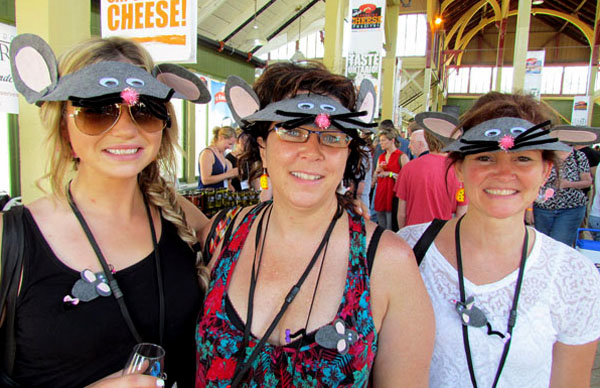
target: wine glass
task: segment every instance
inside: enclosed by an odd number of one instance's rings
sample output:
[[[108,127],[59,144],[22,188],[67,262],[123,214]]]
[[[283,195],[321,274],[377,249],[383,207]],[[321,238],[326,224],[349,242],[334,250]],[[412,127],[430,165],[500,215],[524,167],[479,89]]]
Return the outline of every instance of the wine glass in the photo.
[[[164,364],[165,350],[160,345],[149,343],[140,343],[135,345],[127,363],[123,371],[123,375],[134,374],[142,374],[157,377],[166,380],[166,373],[164,373]]]

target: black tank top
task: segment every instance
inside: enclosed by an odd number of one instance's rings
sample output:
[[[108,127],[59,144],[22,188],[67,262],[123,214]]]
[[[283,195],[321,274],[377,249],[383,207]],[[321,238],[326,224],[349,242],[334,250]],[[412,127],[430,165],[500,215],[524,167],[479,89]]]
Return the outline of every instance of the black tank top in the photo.
[[[130,333],[113,296],[102,297],[73,306],[63,303],[63,297],[71,292],[71,288],[80,277],[79,273],[66,266],[57,258],[44,238],[29,211],[25,209],[25,230],[24,277],[17,304],[16,325],[17,350],[13,378],[24,387],[80,387],[85,386],[123,368],[136,341]],[[159,245],[165,293],[166,314],[164,347],[166,351],[165,370],[168,376],[167,387],[178,381],[178,388],[193,387],[195,370],[195,324],[202,297],[196,276],[194,254],[178,236],[174,226],[163,218]],[[124,298],[137,329],[145,342],[159,343],[159,308],[154,255],[150,255],[139,262],[114,274],[124,294]]]

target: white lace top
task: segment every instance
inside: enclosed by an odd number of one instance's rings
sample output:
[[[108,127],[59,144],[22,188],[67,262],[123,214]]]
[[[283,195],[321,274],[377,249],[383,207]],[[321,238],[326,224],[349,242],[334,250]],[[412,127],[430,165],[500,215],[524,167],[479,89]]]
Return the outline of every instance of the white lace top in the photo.
[[[584,344],[596,340],[600,335],[600,275],[590,260],[573,249],[548,237],[536,231],[533,249],[526,262],[525,271],[517,312],[517,318],[507,359],[497,387],[549,387],[553,344],[557,341],[570,345]],[[435,346],[430,371],[430,387],[472,387],[469,375],[462,337],[461,321],[451,300],[459,300],[458,274],[432,243],[421,264],[420,271],[433,304],[436,322]],[[518,270],[493,284],[475,285],[465,278],[465,297],[474,296],[476,305],[485,313],[494,330],[506,333],[508,315],[512,304]],[[469,327],[469,340],[476,379],[479,387],[491,388],[499,363],[504,345],[503,340],[495,335],[488,336],[486,326],[479,328]],[[405,227],[397,233],[413,247],[429,223]]]

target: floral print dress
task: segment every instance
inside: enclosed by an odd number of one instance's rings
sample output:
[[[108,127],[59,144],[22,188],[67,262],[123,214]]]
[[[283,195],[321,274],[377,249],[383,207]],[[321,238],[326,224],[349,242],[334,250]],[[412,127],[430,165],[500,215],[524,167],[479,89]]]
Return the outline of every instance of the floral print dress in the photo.
[[[371,311],[369,278],[367,268],[364,219],[347,211],[349,222],[350,250],[345,288],[341,303],[334,320],[341,319],[347,328],[355,330],[359,339],[351,345],[345,355],[334,349],[324,348],[315,341],[316,330],[302,339],[298,339],[287,344],[278,346],[267,343],[253,362],[241,386],[248,387],[364,387],[368,385],[370,373],[377,350],[377,333],[375,329]],[[262,207],[257,207],[248,213],[234,232],[230,240],[225,242],[221,254],[213,268],[203,314],[199,321],[196,334],[197,362],[196,387],[226,387],[231,384],[240,352],[245,351],[246,359],[260,340],[250,335],[248,349],[240,349],[244,333],[244,324],[235,311],[227,295],[227,289],[241,250],[254,220]]]

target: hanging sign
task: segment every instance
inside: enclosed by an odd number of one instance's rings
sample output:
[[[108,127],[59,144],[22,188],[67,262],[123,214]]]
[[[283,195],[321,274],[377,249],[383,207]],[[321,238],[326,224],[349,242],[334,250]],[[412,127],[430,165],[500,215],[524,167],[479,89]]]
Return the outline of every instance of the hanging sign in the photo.
[[[381,0],[370,1],[366,0],[351,0],[350,5],[352,25],[351,25],[350,44],[346,61],[346,76],[354,80],[355,84],[358,85],[366,78],[372,81],[376,90],[378,100],[375,107],[379,107],[379,94],[380,88],[382,47],[384,34],[384,25],[385,1]],[[377,117],[379,109],[375,110]]]
[[[526,65],[524,83],[524,92],[533,96],[537,99],[540,100],[542,77],[542,69],[544,65],[545,55],[545,50],[539,50],[537,51],[527,51]]]
[[[571,124],[577,126],[588,126],[588,113],[590,97],[586,96],[574,96],[574,99],[572,111]]]
[[[101,29],[103,37],[119,36],[129,38],[139,42],[149,51],[155,61],[160,62],[196,63],[197,35],[197,0],[101,0]]]
[[[0,23],[0,112],[18,114],[18,95],[14,85],[10,67],[9,48],[11,41],[17,35],[16,27]]]

